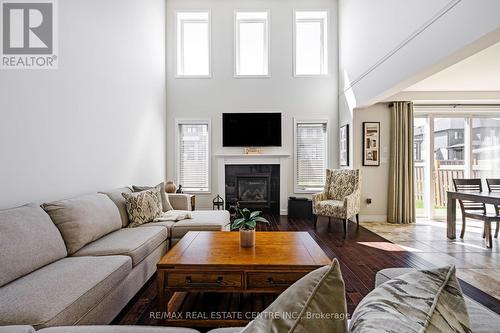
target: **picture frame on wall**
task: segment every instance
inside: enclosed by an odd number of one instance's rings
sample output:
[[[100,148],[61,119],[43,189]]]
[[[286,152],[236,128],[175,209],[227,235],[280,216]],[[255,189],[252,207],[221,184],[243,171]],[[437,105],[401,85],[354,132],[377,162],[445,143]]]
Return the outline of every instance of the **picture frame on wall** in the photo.
[[[348,124],[341,126],[339,132],[339,162],[340,166],[349,166],[349,124]]]
[[[380,166],[380,122],[363,122],[363,147],[362,151],[363,153],[362,166]]]

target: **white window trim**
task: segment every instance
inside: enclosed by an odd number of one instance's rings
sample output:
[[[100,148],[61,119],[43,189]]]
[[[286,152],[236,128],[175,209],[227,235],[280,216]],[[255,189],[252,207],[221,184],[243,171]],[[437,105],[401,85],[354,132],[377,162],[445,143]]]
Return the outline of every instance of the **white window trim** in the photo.
[[[180,9],[175,11],[175,16],[174,18],[175,22],[174,26],[175,46],[174,55],[175,61],[174,66],[175,64],[175,79],[212,79],[212,43],[211,38],[212,34],[211,23],[211,9]],[[178,73],[178,62],[181,61],[178,56],[179,51],[178,48],[178,38],[179,38],[177,22],[179,13],[188,13],[191,12],[208,12],[208,49],[208,58],[209,73],[206,75],[184,75]],[[183,20],[186,21],[198,22],[201,20]]]
[[[175,174],[176,183],[179,184],[180,176],[180,161],[181,163],[180,154],[180,132],[179,127],[183,124],[204,124],[208,125],[208,187],[208,191],[186,191],[183,193],[192,194],[211,194],[211,184],[212,186],[211,177],[211,168],[212,161],[211,148],[211,119],[209,118],[204,119],[196,118],[175,118],[175,156],[176,160],[175,167],[176,167]]]
[[[331,33],[330,32],[330,10],[326,8],[321,8],[311,9],[309,8],[305,9],[299,8],[301,9],[293,9],[293,50],[292,73],[293,77],[298,78],[331,78],[331,65],[329,60],[330,58],[330,44],[329,42]],[[322,11],[326,12],[326,25],[327,37],[324,41],[322,46],[323,50],[326,46],[326,59],[324,59],[324,64],[326,64],[327,70],[326,74],[296,74],[296,49],[297,45],[296,40],[296,26],[297,22],[296,17],[296,13],[303,11]],[[319,19],[301,19],[302,22],[309,21],[319,21]]]
[[[269,9],[235,9],[233,16],[233,77],[245,79],[246,78],[271,78],[271,57],[270,28],[271,14]],[[264,20],[249,20],[251,19],[239,20],[246,22],[266,22],[266,43],[265,48],[267,55],[267,70],[268,74],[264,75],[238,75],[237,72],[238,62],[239,56],[238,58],[239,32],[239,27],[237,17],[238,12],[267,12],[267,22]]]
[[[318,193],[322,191],[324,187],[305,189],[298,187],[297,170],[297,125],[300,123],[326,123],[326,147],[325,145],[326,155],[325,153],[326,160],[325,162],[326,168],[329,168],[330,154],[329,147],[330,133],[329,118],[309,118],[305,119],[301,118],[293,118],[293,143],[294,155],[293,161],[294,183],[294,193],[300,193],[309,194]]]

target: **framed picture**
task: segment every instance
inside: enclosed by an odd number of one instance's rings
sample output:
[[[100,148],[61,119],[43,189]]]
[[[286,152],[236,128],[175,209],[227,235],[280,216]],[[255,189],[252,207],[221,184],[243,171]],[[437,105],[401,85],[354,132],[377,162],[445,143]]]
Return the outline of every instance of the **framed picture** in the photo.
[[[340,127],[339,136],[339,155],[340,153],[339,160],[340,166],[349,166],[349,124]]]
[[[380,122],[363,122],[363,166],[380,166]]]

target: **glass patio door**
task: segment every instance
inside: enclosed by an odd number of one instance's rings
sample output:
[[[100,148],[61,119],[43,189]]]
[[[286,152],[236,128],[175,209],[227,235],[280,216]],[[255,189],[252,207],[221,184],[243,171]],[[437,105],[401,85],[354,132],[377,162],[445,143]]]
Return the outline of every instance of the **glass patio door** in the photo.
[[[437,219],[441,219],[446,218],[447,196],[447,191],[452,191],[454,188],[453,183],[453,179],[460,179],[465,178],[466,169],[465,168],[465,134],[466,122],[465,118],[445,117],[435,117],[433,126],[432,138],[433,142],[433,158],[432,163],[433,177],[433,209],[432,216]]]
[[[500,116],[500,106],[494,111],[488,111],[476,106],[475,108],[463,107],[459,110],[454,107],[435,106],[437,108],[427,107],[423,110],[417,107],[414,120],[415,189],[415,201],[417,217],[426,217],[438,220],[446,220],[447,191],[453,190],[453,179],[466,178],[483,178],[483,190],[487,190],[485,178],[500,178]]]

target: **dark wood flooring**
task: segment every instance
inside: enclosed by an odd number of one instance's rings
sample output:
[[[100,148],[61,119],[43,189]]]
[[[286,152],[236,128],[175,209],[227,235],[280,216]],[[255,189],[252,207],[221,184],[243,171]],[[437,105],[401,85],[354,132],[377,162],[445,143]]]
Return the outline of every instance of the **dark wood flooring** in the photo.
[[[321,247],[330,258],[337,258],[340,262],[342,274],[345,282],[348,310],[351,315],[357,305],[374,287],[376,272],[385,268],[398,267],[431,268],[429,263],[410,252],[389,250],[391,242],[360,226],[358,230],[355,223],[351,222],[349,226],[349,238],[344,240],[341,221],[332,220],[329,228],[327,218],[320,218],[315,229],[311,220],[303,219],[293,219],[283,216],[268,216],[271,225],[261,225],[258,230],[273,231],[307,231]],[[178,296],[177,302],[180,310],[195,316],[199,319],[210,318],[209,314],[215,311],[223,312],[226,319],[235,318],[242,314],[261,311],[274,300],[275,296],[258,294],[228,294],[198,293]],[[157,304],[157,293],[156,276],[153,276],[143,288],[117,317],[112,324],[131,325],[162,325],[164,321],[156,317],[161,310]],[[467,283],[460,281],[465,294],[496,312],[500,314],[500,301]]]

